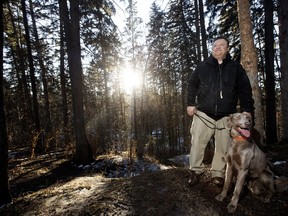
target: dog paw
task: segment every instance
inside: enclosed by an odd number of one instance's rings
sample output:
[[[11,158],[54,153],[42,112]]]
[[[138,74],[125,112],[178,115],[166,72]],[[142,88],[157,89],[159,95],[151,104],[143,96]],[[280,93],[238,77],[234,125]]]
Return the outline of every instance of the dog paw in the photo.
[[[221,194],[218,195],[214,198],[218,201],[223,201],[225,197],[226,196],[224,196]]]
[[[230,203],[229,203],[228,207],[227,205],[228,213],[232,213],[235,212],[235,211],[237,207],[238,206]]]

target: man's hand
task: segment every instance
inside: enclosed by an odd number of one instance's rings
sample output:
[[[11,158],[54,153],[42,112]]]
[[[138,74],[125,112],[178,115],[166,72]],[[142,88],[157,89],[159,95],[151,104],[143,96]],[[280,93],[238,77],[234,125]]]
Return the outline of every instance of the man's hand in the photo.
[[[187,109],[187,113],[189,116],[193,116],[197,111],[197,108],[194,106],[188,106]]]

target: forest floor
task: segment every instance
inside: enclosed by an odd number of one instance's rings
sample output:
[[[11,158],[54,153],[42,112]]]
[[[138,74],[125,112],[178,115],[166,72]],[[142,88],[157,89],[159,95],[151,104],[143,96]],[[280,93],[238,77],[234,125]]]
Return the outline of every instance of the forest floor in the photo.
[[[27,149],[16,150],[9,161],[9,171],[11,191],[13,198],[13,203],[0,207],[0,215],[6,216],[31,215],[43,216],[58,215],[68,216],[73,215],[129,215],[170,216],[207,215],[212,216],[227,215],[227,207],[231,194],[222,202],[217,202],[214,198],[222,189],[213,185],[208,170],[202,177],[200,183],[192,187],[187,184],[189,172],[185,166],[170,161],[169,165],[164,165],[147,158],[141,166],[135,159],[134,163],[138,165],[138,171],[134,166],[129,168],[129,162],[118,155],[112,155],[99,157],[92,166],[81,167],[73,165],[63,151],[47,155],[39,156],[34,159],[29,159]],[[288,190],[273,195],[270,203],[263,203],[252,195],[249,191],[245,189],[235,213],[230,215],[275,215],[279,216],[288,214]],[[274,173],[278,176],[288,176],[288,145],[279,145],[272,148],[266,155],[275,166]],[[125,177],[125,170],[130,173],[130,177]],[[118,172],[120,177],[116,177]],[[206,169],[209,170],[209,164]]]

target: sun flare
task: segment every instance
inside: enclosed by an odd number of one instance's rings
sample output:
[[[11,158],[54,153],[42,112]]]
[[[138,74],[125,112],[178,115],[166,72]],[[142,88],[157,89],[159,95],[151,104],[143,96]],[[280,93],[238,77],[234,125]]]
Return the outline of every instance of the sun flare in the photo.
[[[125,92],[129,94],[132,93],[133,89],[139,87],[141,83],[141,77],[137,71],[133,71],[133,70],[129,68],[126,68],[122,70],[120,74],[120,83],[121,87]]]

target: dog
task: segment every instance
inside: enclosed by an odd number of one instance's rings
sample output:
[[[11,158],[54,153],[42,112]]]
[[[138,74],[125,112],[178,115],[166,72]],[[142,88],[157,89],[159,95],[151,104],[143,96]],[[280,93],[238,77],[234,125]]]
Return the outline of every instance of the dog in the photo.
[[[270,199],[275,192],[274,179],[274,173],[270,170],[268,161],[265,155],[255,143],[251,137],[252,123],[252,116],[248,113],[244,112],[242,113],[236,113],[229,116],[226,127],[230,130],[231,140],[226,157],[226,165],[225,182],[221,193],[215,197],[216,200],[221,201],[226,198],[233,176],[233,170],[237,171],[237,177],[232,199],[231,200],[227,207],[229,213],[233,213],[237,207],[244,183],[248,180],[248,187],[254,195],[260,196],[264,202],[270,202]]]

